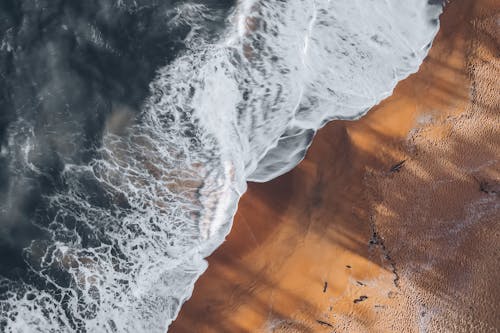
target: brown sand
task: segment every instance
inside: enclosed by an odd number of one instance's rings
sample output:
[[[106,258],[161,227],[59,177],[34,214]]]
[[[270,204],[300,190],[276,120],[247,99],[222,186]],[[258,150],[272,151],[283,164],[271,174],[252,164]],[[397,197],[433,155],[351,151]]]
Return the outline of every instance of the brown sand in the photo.
[[[428,57],[418,73],[399,84],[394,94],[362,119],[354,122],[336,121],[320,131],[306,159],[293,171],[269,183],[251,185],[240,203],[233,229],[226,242],[208,259],[210,266],[197,283],[193,294],[170,329],[171,333],[305,332],[500,332],[500,122],[499,0],[457,0],[447,6],[441,20],[442,27]]]

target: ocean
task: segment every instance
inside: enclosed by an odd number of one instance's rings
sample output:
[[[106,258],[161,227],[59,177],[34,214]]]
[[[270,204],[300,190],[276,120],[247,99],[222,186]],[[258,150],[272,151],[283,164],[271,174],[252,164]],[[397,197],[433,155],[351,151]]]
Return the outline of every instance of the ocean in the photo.
[[[408,0],[217,0],[46,0],[1,0],[0,13],[0,332],[165,332],[183,304],[191,295],[194,283],[208,266],[204,259],[215,250],[229,233],[239,198],[246,190],[246,181],[265,182],[289,171],[303,159],[318,129],[334,119],[357,119],[391,93],[398,82],[418,70],[439,28],[440,1]]]

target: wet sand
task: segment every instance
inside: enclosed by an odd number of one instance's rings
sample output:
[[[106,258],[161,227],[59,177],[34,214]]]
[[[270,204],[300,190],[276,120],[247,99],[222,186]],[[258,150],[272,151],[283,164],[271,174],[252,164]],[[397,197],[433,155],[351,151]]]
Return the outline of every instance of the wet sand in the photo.
[[[178,318],[168,330],[173,333],[302,332],[500,332],[500,289],[497,284],[500,271],[500,88],[499,34],[500,4],[492,0],[457,0],[447,6],[441,18],[441,29],[428,56],[419,72],[400,83],[392,96],[356,122],[338,121],[331,123],[319,132],[305,160],[293,171],[267,184],[251,184],[240,203],[233,228],[225,243],[210,257],[208,271],[197,281],[192,298],[184,305]]]

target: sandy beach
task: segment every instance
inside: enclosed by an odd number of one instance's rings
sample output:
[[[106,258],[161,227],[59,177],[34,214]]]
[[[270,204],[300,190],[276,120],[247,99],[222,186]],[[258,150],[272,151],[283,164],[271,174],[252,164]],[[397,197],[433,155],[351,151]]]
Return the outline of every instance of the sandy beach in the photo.
[[[174,333],[306,332],[500,332],[500,289],[497,284],[500,271],[500,74],[500,2],[492,0],[456,0],[447,5],[441,18],[441,29],[428,56],[417,73],[399,83],[393,95],[357,121],[333,121],[319,132],[305,160],[291,172],[268,183],[260,184],[252,183],[240,202],[233,228],[225,243],[208,259],[209,268],[197,282],[191,299],[184,305],[178,318],[168,331]]]

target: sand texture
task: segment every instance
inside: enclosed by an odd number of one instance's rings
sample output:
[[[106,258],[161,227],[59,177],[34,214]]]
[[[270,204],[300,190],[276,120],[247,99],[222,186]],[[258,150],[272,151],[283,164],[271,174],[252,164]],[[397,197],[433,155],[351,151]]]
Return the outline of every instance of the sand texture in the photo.
[[[168,331],[174,333],[304,332],[500,332],[500,108],[500,1],[456,0],[447,5],[441,19],[441,29],[428,56],[419,72],[399,84],[393,95],[356,122],[334,121],[319,132],[305,160],[293,171],[269,183],[251,185],[240,203],[232,231],[227,240],[209,259],[209,268],[196,284],[193,295]]]

